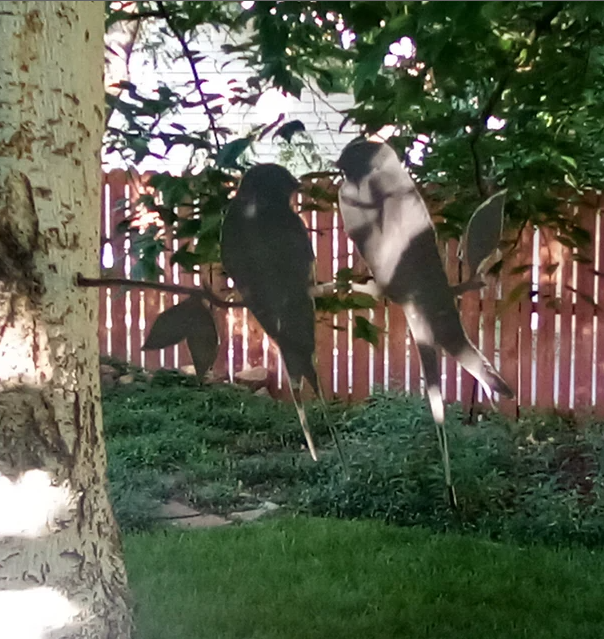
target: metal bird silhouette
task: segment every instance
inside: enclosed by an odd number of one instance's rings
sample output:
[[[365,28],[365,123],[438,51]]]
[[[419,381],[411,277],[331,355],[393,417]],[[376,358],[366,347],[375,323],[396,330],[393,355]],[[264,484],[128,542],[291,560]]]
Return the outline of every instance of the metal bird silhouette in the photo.
[[[244,302],[279,348],[289,377],[292,394],[311,455],[316,461],[317,455],[300,395],[302,380],[307,379],[317,396],[321,396],[314,360],[315,344],[315,314],[313,300],[309,292],[314,255],[307,231],[302,221],[290,206],[290,198],[300,183],[284,168],[274,164],[260,164],[249,169],[243,178],[223,223],[221,247],[223,266],[234,282]]]
[[[345,177],[339,191],[340,210],[346,231],[371,270],[378,290],[393,301],[402,305],[421,359],[430,406],[435,423],[451,505],[457,504],[452,483],[446,433],[444,426],[444,405],[442,397],[439,360],[437,349],[441,347],[457,360],[480,383],[490,400],[494,392],[513,398],[511,389],[491,364],[469,339],[462,326],[454,295],[449,285],[436,244],[435,229],[426,206],[408,173],[404,170],[396,153],[389,145],[357,139],[345,147],[337,163]]]

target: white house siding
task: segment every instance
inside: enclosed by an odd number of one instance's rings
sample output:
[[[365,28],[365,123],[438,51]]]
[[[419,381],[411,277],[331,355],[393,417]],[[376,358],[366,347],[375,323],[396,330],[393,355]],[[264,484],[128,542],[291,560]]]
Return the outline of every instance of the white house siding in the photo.
[[[230,105],[225,99],[224,114],[217,119],[218,125],[232,130],[232,138],[244,136],[256,125],[270,123],[284,112],[284,122],[297,119],[303,122],[322,159],[329,162],[335,160],[343,147],[358,134],[358,127],[349,125],[339,132],[344,116],[343,112],[354,105],[353,96],[346,94],[333,94],[326,96],[319,91],[303,90],[300,100],[271,89],[262,96],[256,106]],[[191,47],[205,57],[197,66],[199,77],[206,80],[203,86],[205,93],[219,93],[228,96],[230,85],[242,85],[255,74],[233,55],[226,55],[221,48],[222,44],[235,42],[227,32],[204,27]],[[192,92],[192,73],[187,59],[168,60],[166,56],[155,61],[139,45],[133,53],[130,62],[130,81],[134,83],[141,94],[151,96],[160,84],[181,91],[185,86]],[[186,167],[190,157],[190,150],[182,146],[173,148],[164,160],[148,157],[138,166],[139,171],[169,171],[177,175]],[[161,130],[175,132],[169,126],[170,121],[183,125],[188,131],[206,129],[209,123],[203,107],[185,110],[161,121]],[[260,162],[279,161],[280,141],[273,141],[271,133],[263,140],[254,144],[252,160]],[[105,170],[124,167],[119,155],[114,153],[105,157]],[[163,155],[163,146],[160,142],[155,150]],[[191,96],[191,100],[199,99],[195,91]]]

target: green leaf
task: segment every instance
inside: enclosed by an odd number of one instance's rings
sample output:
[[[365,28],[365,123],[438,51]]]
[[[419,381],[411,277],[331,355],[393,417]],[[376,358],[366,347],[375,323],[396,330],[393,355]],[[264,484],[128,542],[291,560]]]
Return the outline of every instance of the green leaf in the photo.
[[[150,281],[159,281],[159,277],[165,273],[159,266],[155,260],[141,258],[132,266],[131,277],[133,280]]]
[[[186,202],[190,201],[193,195],[189,185],[189,179],[186,177],[174,176],[168,173],[156,173],[151,176],[148,181],[148,185],[160,192],[162,197],[162,207],[168,211]]]
[[[337,294],[332,295],[327,295],[315,298],[315,309],[319,312],[328,312],[334,314],[338,313],[344,310],[348,310],[349,306],[344,299],[340,298]]]
[[[342,284],[348,284],[354,280],[354,274],[353,269],[346,267],[337,271],[335,278],[337,283]]]
[[[354,94],[357,100],[366,84],[373,84],[376,80],[376,78],[383,63],[383,58],[385,53],[380,54],[374,51],[374,55],[368,57],[357,65],[355,72]]]
[[[568,156],[561,155],[560,157],[566,164],[570,165],[573,169],[578,169],[578,165],[576,159],[573,158]]]
[[[219,213],[211,213],[209,214],[204,214],[201,220],[201,224],[199,230],[199,236],[212,236],[217,242],[219,238],[219,234],[223,219],[223,216]]]
[[[273,137],[282,137],[287,143],[291,143],[292,137],[297,133],[305,132],[306,128],[301,120],[297,119],[295,120],[286,122],[286,123],[279,127],[279,128],[275,133]]]
[[[591,305],[595,307],[599,307],[595,300],[593,296],[586,294],[582,292],[578,291],[577,294],[579,298]]]
[[[560,265],[559,263],[553,263],[545,266],[543,270],[546,275],[549,276],[553,275],[556,271]]]
[[[365,340],[377,348],[379,344],[379,336],[382,331],[382,329],[372,323],[364,317],[360,316],[355,316],[355,325],[353,331],[353,337]]]
[[[351,304],[350,308],[367,309],[371,309],[375,308],[376,304],[376,300],[370,295],[363,293],[353,293],[347,297],[349,298]]]
[[[510,271],[511,274],[521,274],[526,272],[532,270],[533,266],[532,262],[526,264],[520,265],[512,268]]]
[[[132,278],[137,279],[153,281],[157,281],[163,272],[158,263],[159,256],[165,249],[165,244],[163,240],[157,236],[157,227],[153,225],[146,229],[143,234],[131,234],[131,250],[132,254],[137,260],[132,269]]]
[[[201,264],[220,263],[220,246],[216,237],[208,235],[203,235],[198,238],[194,249],[199,258]]]
[[[216,165],[221,168],[240,168],[238,162],[239,157],[249,148],[252,142],[252,138],[248,137],[244,138],[239,138],[224,145],[216,155]]]
[[[181,247],[170,257],[170,265],[179,264],[186,272],[192,272],[199,266],[205,263],[204,256],[189,250],[190,244],[188,242],[183,246]]]
[[[175,237],[179,239],[184,238],[188,238],[196,236],[198,234],[201,227],[201,220],[198,216],[197,218],[179,219],[177,227]]]

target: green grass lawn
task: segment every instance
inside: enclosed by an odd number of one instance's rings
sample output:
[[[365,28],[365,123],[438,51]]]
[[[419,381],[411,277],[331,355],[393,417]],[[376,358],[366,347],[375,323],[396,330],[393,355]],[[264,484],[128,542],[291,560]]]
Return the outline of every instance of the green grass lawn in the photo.
[[[257,524],[189,532],[173,530],[128,535],[125,539],[126,562],[134,597],[139,639],[386,639],[393,638],[518,639],[601,639],[604,635],[604,554],[600,551],[517,546],[490,542],[467,535],[437,534],[415,528],[402,529],[382,523],[300,518],[278,518]]]

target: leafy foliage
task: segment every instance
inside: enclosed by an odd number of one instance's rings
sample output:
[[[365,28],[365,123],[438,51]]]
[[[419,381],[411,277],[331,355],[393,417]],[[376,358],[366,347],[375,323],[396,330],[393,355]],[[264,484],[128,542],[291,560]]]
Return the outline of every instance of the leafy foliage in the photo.
[[[495,538],[529,542],[602,544],[604,530],[601,525],[603,493],[601,427],[596,425],[580,434],[562,420],[529,415],[515,425],[495,416],[475,426],[463,426],[460,413],[447,420],[452,463],[459,502],[458,510],[452,514],[445,506],[438,454],[433,441],[433,426],[428,413],[417,398],[383,394],[373,399],[367,408],[347,422],[346,447],[351,457],[352,481],[343,483],[332,471],[317,474],[302,496],[302,510],[314,515],[378,519],[401,525],[422,525],[438,531],[459,530],[479,532]]]
[[[403,153],[420,138],[426,147],[423,164],[413,166],[419,180],[432,187],[431,197],[443,203],[444,232],[459,235],[473,207],[497,186],[509,188],[508,212],[514,223],[552,224],[573,244],[583,240],[572,219],[559,210],[557,197],[563,187],[582,189],[600,185],[602,179],[601,92],[604,82],[602,53],[598,44],[604,27],[604,14],[597,4],[586,2],[463,2],[449,3],[385,2],[257,2],[251,10],[243,10],[238,2],[137,3],[137,13],[162,36],[155,48],[175,58],[184,57],[190,61],[192,78],[186,93],[160,86],[155,97],[142,96],[133,84],[123,81],[120,95],[110,97],[108,106],[122,116],[122,127],[109,127],[108,149],[131,150],[135,164],[150,153],[151,139],[162,140],[165,151],[180,143],[206,153],[201,173],[207,173],[210,194],[230,179],[217,168],[238,168],[238,157],[262,131],[225,143],[230,132],[219,125],[224,95],[203,93],[204,79],[194,71],[203,58],[193,43],[198,28],[209,25],[239,33],[238,44],[223,47],[231,56],[243,60],[256,74],[242,86],[234,86],[231,103],[253,103],[271,84],[295,96],[313,81],[326,93],[353,90],[357,104],[347,117],[372,131],[394,124],[401,134],[394,140]],[[160,125],[165,114],[184,111],[201,105],[207,110],[206,128],[190,132],[173,120],[167,132]],[[132,13],[116,9],[108,13],[107,23],[134,18]],[[342,32],[353,33],[356,39],[348,49],[342,45]],[[412,43],[411,51],[400,51],[402,38]],[[501,129],[488,128],[492,117],[499,118]],[[192,190],[199,196],[202,177]],[[221,193],[219,209],[224,207],[226,193]],[[165,196],[165,184],[154,187]]]
[[[246,46],[239,47],[249,63],[257,65],[274,84],[296,95],[300,86],[315,80],[324,91],[353,90],[357,103],[347,117],[373,132],[392,124],[400,130],[396,142],[403,153],[416,141],[421,139],[426,150],[423,163],[413,167],[418,179],[431,187],[431,197],[443,203],[444,232],[459,236],[469,213],[486,194],[498,188],[509,188],[508,212],[513,223],[551,224],[566,238],[574,245],[583,241],[573,220],[559,208],[560,189],[585,189],[602,185],[601,99],[604,76],[599,44],[604,24],[604,14],[599,6],[585,2],[432,2],[317,2],[283,3],[260,2],[253,8],[253,32]],[[352,47],[343,49],[341,35],[344,31],[356,35]],[[404,39],[412,44],[412,52],[401,50]]]

